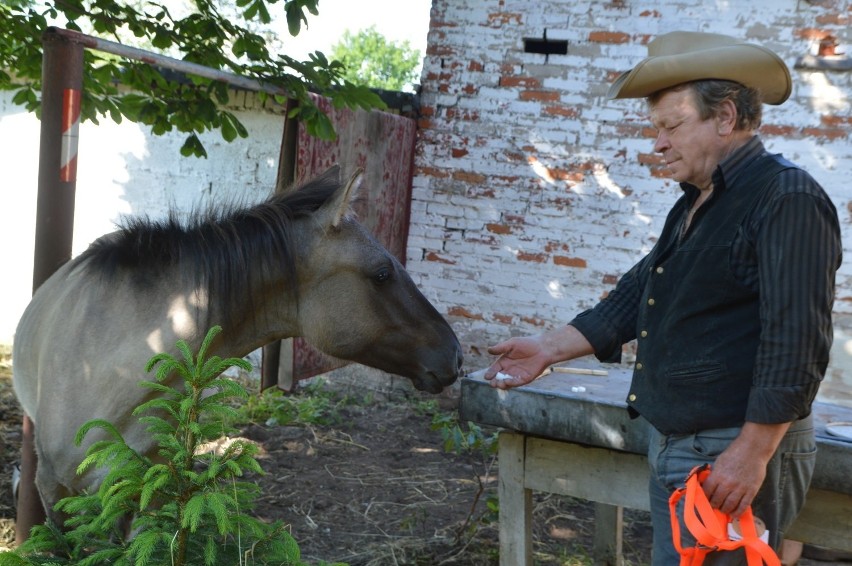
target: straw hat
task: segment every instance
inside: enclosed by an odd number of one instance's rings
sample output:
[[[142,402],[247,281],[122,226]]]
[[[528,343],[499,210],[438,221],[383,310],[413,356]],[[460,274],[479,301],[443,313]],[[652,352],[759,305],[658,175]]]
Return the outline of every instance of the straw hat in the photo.
[[[789,97],[792,87],[790,72],[781,58],[768,49],[724,35],[694,32],[672,32],[658,37],[648,44],[648,56],[631,70],[619,76],[608,91],[608,98],[644,98],[657,91],[691,81],[706,79],[731,80],[759,90],[763,102],[776,105],[782,103]]]

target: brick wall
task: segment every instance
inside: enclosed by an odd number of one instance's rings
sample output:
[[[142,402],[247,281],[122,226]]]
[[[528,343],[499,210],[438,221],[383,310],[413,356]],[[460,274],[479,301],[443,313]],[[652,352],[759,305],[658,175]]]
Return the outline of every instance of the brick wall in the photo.
[[[571,0],[433,0],[428,50],[423,71],[420,125],[407,266],[430,297],[447,313],[465,345],[471,370],[486,363],[485,347],[506,337],[539,332],[569,320],[574,314],[595,304],[615,283],[619,276],[654,245],[666,213],[681,191],[667,178],[661,161],[653,152],[653,136],[640,101],[605,99],[609,82],[647,55],[646,43],[659,34],[679,30],[725,33],[763,44],[778,52],[791,68],[795,85],[790,101],[779,107],[766,107],[762,135],[768,147],[807,168],[827,189],[839,211],[848,261],[839,272],[836,317],[838,333],[835,373],[852,372],[852,363],[842,359],[852,331],[852,252],[850,161],[852,73],[794,70],[794,63],[829,32],[848,44],[852,4],[840,1],[766,0],[709,3],[698,0],[579,2]],[[526,53],[524,38],[545,38],[551,41],[567,41],[567,54]]]

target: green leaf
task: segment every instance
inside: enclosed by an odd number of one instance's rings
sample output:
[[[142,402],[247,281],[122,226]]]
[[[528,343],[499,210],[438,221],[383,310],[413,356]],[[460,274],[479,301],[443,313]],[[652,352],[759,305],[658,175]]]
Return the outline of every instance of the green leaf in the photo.
[[[154,531],[144,531],[137,534],[134,537],[129,546],[129,554],[135,557],[135,566],[143,566],[149,564],[160,542],[162,537],[161,533]]]
[[[159,29],[152,39],[152,44],[153,46],[163,50],[168,49],[172,44],[172,39],[171,34],[164,29]]]
[[[31,563],[9,551],[5,552],[0,552],[0,566],[27,566]]]
[[[331,141],[335,141],[337,137],[333,124],[327,115],[317,112],[306,124],[307,131],[312,135],[322,140]]]
[[[200,524],[205,506],[205,498],[204,494],[196,494],[188,501],[186,503],[183,508],[183,515],[180,526],[183,528],[189,528],[190,532],[195,532]]]
[[[291,2],[286,5],[286,17],[288,26],[288,30],[291,36],[295,37],[300,33],[302,21],[306,22],[306,18],[302,15],[302,8],[295,2]]]
[[[204,561],[206,565],[212,566],[217,564],[218,546],[215,539],[211,536],[207,536],[204,548]]]
[[[195,134],[188,136],[180,150],[181,155],[185,156],[191,156],[207,158],[207,153],[199,139]]]
[[[263,0],[259,0],[255,3],[258,4],[258,17],[263,24],[267,24],[271,23],[272,19],[269,13]]]
[[[103,430],[108,434],[117,440],[122,440],[122,436],[116,427],[109,422],[103,419],[94,419],[84,424],[77,432],[74,440],[75,446],[80,446],[85,436],[94,428],[99,428]]]
[[[210,493],[207,497],[207,506],[214,516],[220,534],[225,535],[230,529],[231,524],[227,507],[228,496],[220,493]]]

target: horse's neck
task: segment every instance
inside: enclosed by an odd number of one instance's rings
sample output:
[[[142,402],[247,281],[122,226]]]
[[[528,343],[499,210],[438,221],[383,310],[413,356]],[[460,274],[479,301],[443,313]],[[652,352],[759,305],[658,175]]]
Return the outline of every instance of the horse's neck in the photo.
[[[228,342],[229,356],[237,355],[242,356],[260,347],[278,340],[299,335],[298,310],[294,293],[287,291],[280,277],[272,276],[263,288],[255,282],[254,288],[242,290],[232,301],[220,301],[218,297],[212,297],[205,301],[209,314],[207,326],[219,325],[223,327],[223,338]],[[208,329],[199,329],[204,333]]]

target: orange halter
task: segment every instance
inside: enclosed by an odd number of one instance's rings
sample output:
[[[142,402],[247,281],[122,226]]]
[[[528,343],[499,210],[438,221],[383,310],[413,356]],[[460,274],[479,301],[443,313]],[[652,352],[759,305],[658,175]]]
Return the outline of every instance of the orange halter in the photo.
[[[728,533],[728,525],[733,519],[728,515],[712,508],[701,485],[710,473],[709,465],[695,467],[686,479],[685,486],[676,490],[670,497],[669,502],[674,546],[681,556],[680,566],[700,566],[709,552],[728,551],[744,547],[748,566],[780,566],[780,560],[771,547],[758,536],[754,518],[750,507],[739,517],[742,539],[732,541]],[[684,519],[687,528],[696,540],[696,546],[684,549],[681,544],[680,525],[676,511],[677,502],[685,496]]]

